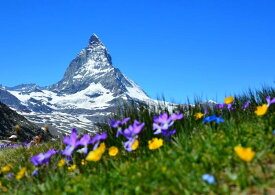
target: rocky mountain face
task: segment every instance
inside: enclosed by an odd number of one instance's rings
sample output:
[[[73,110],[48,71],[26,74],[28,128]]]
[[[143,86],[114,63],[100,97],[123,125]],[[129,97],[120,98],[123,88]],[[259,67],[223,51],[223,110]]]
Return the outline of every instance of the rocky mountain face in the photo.
[[[27,107],[20,103],[22,102],[13,95],[7,91],[3,89],[0,89],[0,101],[5,104],[9,105],[14,108],[20,110],[24,111],[23,110],[27,111],[28,109]]]
[[[106,89],[113,93],[113,95],[117,96],[127,92],[127,87],[133,87],[131,83],[127,80],[119,70],[113,67],[111,57],[106,48],[98,38],[95,34],[91,36],[89,41],[89,45],[81,51],[75,59],[71,63],[66,71],[64,76],[62,80],[48,88],[52,91],[68,94],[73,94],[83,90],[87,88],[92,84],[100,84]]]
[[[63,77],[59,82],[50,86],[42,87],[32,84],[25,84],[12,87],[1,87],[0,96],[0,100],[22,114],[30,120],[38,124],[47,124],[61,132],[69,132],[72,127],[76,127],[80,130],[95,131],[95,123],[102,120],[112,113],[115,107],[120,103],[124,101],[129,101],[155,103],[138,85],[121,73],[121,71],[113,66],[111,57],[104,45],[94,33],[90,38],[87,46],[72,60]]]
[[[20,128],[20,130],[18,134],[17,135],[18,139],[22,141],[30,141],[32,140],[34,136],[41,136],[43,140],[48,140],[51,138],[50,134],[46,133],[46,132],[36,125],[30,122],[24,117],[18,114],[14,111],[4,104],[0,102],[0,138],[2,139],[6,139],[15,134],[16,136],[15,127],[17,124]]]

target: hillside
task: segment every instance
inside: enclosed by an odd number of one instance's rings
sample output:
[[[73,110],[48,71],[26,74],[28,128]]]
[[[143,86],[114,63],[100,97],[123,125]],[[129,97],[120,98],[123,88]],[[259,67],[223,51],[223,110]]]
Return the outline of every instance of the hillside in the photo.
[[[172,113],[167,114],[167,108],[163,107],[155,110],[146,106],[119,108],[126,118],[118,121],[111,121],[109,126],[102,127],[102,131],[106,131],[93,136],[89,135],[80,135],[75,128],[69,136],[63,139],[63,144],[56,142],[26,148],[2,149],[0,153],[0,166],[2,167],[1,190],[11,194],[162,194],[274,194],[275,180],[275,146],[275,91],[272,87],[238,96],[225,98],[224,103],[219,104],[215,107],[209,107],[198,102],[195,106],[179,107]]]
[[[27,120],[26,118],[18,114],[14,111],[4,104],[0,102],[0,135],[1,139],[7,139],[12,135],[17,135],[18,139],[21,141],[30,141],[36,136],[41,136],[44,141],[49,140],[51,136],[36,125]],[[16,134],[15,126],[17,126],[17,124],[19,128],[19,132],[20,133]]]

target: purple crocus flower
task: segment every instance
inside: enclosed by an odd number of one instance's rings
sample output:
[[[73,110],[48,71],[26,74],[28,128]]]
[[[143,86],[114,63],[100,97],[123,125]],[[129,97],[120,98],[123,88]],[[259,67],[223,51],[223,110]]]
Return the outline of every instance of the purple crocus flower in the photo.
[[[183,118],[183,114],[181,114],[177,112],[178,113],[172,113],[170,117],[168,118],[173,121],[182,119]]]
[[[125,142],[124,141],[124,145],[123,143],[125,149],[129,152],[132,151],[132,147],[137,138],[136,136],[136,138],[132,138]]]
[[[42,163],[44,159],[44,155],[45,154],[41,153],[37,155],[32,157],[31,160],[32,163],[36,166],[41,165],[39,164],[44,164]]]
[[[234,108],[232,103],[228,104],[227,103],[227,107],[229,111],[232,111],[236,109]]]
[[[167,113],[164,113],[159,116],[155,116],[154,118],[153,129],[155,131],[154,134],[159,134],[163,132],[163,131],[167,131],[169,128],[169,127],[173,125],[175,120],[179,120],[183,118],[183,114],[175,113],[173,113],[169,118]]]
[[[132,146],[137,138],[138,138],[138,135],[142,130],[145,125],[144,123],[140,123],[139,121],[135,120],[133,125],[128,125],[130,126],[123,131],[119,131],[118,134],[119,135],[123,135],[127,140],[128,141],[124,142],[124,148],[128,151],[132,151]]]
[[[225,105],[226,104],[218,104],[215,106],[219,109],[223,109]]]
[[[170,131],[166,130],[167,131],[163,130],[162,132],[162,135],[166,137],[167,139],[172,135],[176,133],[176,129],[174,129]]]
[[[105,140],[107,137],[107,133],[105,132],[101,133],[103,134],[98,134],[94,136],[90,142],[91,144],[95,144],[93,148],[94,151],[98,146],[101,140]]]
[[[128,118],[126,118],[121,121],[118,120],[118,121],[111,120],[110,122],[110,126],[114,128],[118,128],[117,129],[116,137],[118,137],[121,131],[122,126],[121,128],[121,126],[130,120],[129,116]]]
[[[74,151],[74,149],[78,147],[79,143],[77,139],[78,138],[77,135],[77,130],[74,128],[71,133],[70,137],[68,137],[68,136],[63,139],[63,143],[67,145],[65,149],[62,152],[62,154],[67,156],[71,156],[73,151]]]
[[[271,104],[275,103],[275,98],[270,99],[272,98],[269,96],[267,97],[266,98],[268,108]]]
[[[40,170],[36,168],[32,173],[31,175],[34,176],[38,175],[39,171]]]
[[[51,150],[48,150],[45,154],[41,153],[37,155],[32,157],[31,160],[32,163],[36,166],[44,164],[48,164],[52,155],[57,154],[55,153],[59,152],[54,149],[49,149]]]
[[[130,120],[129,116],[128,118],[126,118],[121,121],[120,120],[116,121],[112,120],[110,121],[110,125],[111,127],[116,128],[123,125],[124,124]]]
[[[130,139],[135,136],[139,134],[143,128],[145,124],[143,123],[138,122],[140,121],[135,120],[133,125],[129,125],[128,129],[127,127],[123,132],[119,133],[122,134],[125,138]]]
[[[214,116],[216,115],[210,115],[212,116],[205,117],[203,121],[203,123],[205,123],[215,121],[216,123],[225,122],[223,121],[225,120],[220,117]]]
[[[215,182],[215,177],[213,175],[209,174],[203,174],[202,176],[202,180],[207,182],[209,184],[214,184]]]
[[[5,178],[12,179],[14,177],[13,173],[9,172],[5,177]]]
[[[244,103],[242,108],[244,109],[242,110],[245,110],[249,107],[250,103],[249,99],[248,101],[247,101]]]
[[[209,112],[207,108],[204,108],[204,115],[208,114]]]
[[[78,145],[80,145],[85,146],[77,151],[86,155],[88,152],[88,144],[89,144],[91,139],[89,134],[87,134],[83,135],[83,137],[78,141]]]

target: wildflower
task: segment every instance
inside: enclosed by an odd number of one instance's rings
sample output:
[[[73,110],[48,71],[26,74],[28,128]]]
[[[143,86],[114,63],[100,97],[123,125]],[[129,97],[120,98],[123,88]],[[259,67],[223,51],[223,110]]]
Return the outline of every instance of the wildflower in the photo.
[[[139,141],[137,140],[135,140],[131,147],[132,150],[136,150],[137,149],[139,145]]]
[[[39,171],[40,170],[36,168],[32,173],[32,176],[38,175]]]
[[[170,141],[168,138],[172,135],[176,133],[176,129],[174,129],[170,131],[167,130],[167,131],[162,130],[162,134],[166,139],[166,140]]]
[[[116,156],[118,152],[118,148],[114,146],[113,146],[109,148],[109,155],[112,156]],[[133,146],[132,145],[132,147],[133,147]]]
[[[144,123],[141,123],[136,120],[135,120],[133,125],[128,125],[130,126],[123,131],[119,131],[118,134],[119,135],[123,135],[127,140],[128,141],[124,142],[124,148],[128,151],[132,151],[133,149],[134,148],[136,149],[138,146],[138,142],[135,141],[138,139],[138,135],[142,130],[145,125]],[[134,145],[132,144],[136,144],[135,147],[131,147]]]
[[[163,147],[163,139],[159,138],[153,138],[153,139],[148,141],[148,145],[150,150],[154,150],[160,148],[162,145]]]
[[[11,165],[7,164],[9,165],[7,165],[3,167],[2,167],[1,171],[4,172],[9,172],[11,169]]]
[[[250,101],[249,100],[244,103],[242,108],[244,109],[242,110],[246,110],[246,108],[248,108],[250,104]]]
[[[73,127],[71,134],[69,138],[68,136],[63,139],[63,143],[67,145],[65,149],[62,152],[63,155],[70,156],[72,155],[72,153],[77,146],[78,148],[79,143],[77,139],[77,130],[74,128]]]
[[[2,192],[7,192],[8,190],[8,188],[7,187],[3,187],[2,190]]]
[[[153,130],[155,131],[154,134],[158,134],[163,133],[161,134],[165,136],[169,135],[173,135],[171,134],[167,133],[168,129],[173,125],[176,120],[179,120],[183,118],[183,114],[175,113],[173,113],[169,118],[167,113],[164,113],[159,116],[155,117],[154,116]]]
[[[68,167],[69,172],[70,171],[71,171],[75,170],[77,166],[74,164]]]
[[[229,111],[232,111],[236,109],[234,108],[232,103],[228,104],[226,104]]]
[[[63,165],[67,162],[66,161],[65,159],[61,159],[58,163],[57,166],[60,167],[65,166]]]
[[[275,103],[275,98],[270,99],[272,98],[269,96],[267,97],[266,98],[268,108],[271,104]]]
[[[275,103],[275,98],[270,99],[272,98],[269,96],[267,97],[266,98],[267,104],[263,104],[262,106],[257,106],[256,112],[255,110],[256,115],[260,116],[264,115],[267,111],[269,106],[274,103]]]
[[[128,118],[126,118],[121,121],[118,120],[118,121],[111,120],[110,122],[110,126],[114,128],[116,128],[123,125],[124,124],[130,120],[129,116]]]
[[[5,178],[12,179],[14,177],[13,173],[9,172],[11,173],[8,173],[5,177]]]
[[[94,150],[90,152],[89,152],[86,158],[87,161],[94,161],[95,162],[100,160],[102,156],[102,152],[100,152],[98,148]]]
[[[215,182],[215,177],[213,175],[209,174],[203,174],[202,176],[202,180],[207,182],[209,184],[214,184]]]
[[[82,158],[81,165],[85,165],[86,163],[87,162],[83,159]]]
[[[135,120],[133,125],[128,125],[130,126],[123,131],[121,131],[120,130],[119,135],[123,135],[125,138],[129,139],[136,135],[138,135],[142,130],[145,124],[143,123],[141,123],[136,120]]]
[[[226,97],[224,100],[225,105],[226,104],[230,104],[234,101],[234,97],[232,96],[228,96],[230,97]]]
[[[121,132],[121,128],[123,128],[121,126],[130,120],[129,116],[128,118],[126,118],[121,121],[118,120],[118,121],[111,120],[110,122],[110,126],[114,128],[117,128],[116,138],[117,137],[119,136],[119,132]]]
[[[205,115],[203,113],[199,112],[195,114],[195,116],[196,120],[197,120],[203,117]]]
[[[72,157],[70,156],[68,156],[65,158],[64,159],[67,163],[71,161],[72,159]]]
[[[223,109],[224,108],[224,104],[218,104],[215,106],[219,109]]]
[[[81,145],[84,146],[84,147],[76,151],[82,153],[85,155],[88,153],[88,145],[90,141],[90,139],[91,139],[89,134],[85,134],[79,141],[77,144],[77,145]]]
[[[268,108],[267,104],[263,104],[262,106],[257,106],[256,112],[255,110],[256,115],[261,116],[265,114],[267,112]]]
[[[48,164],[52,155],[58,152],[59,151],[53,150],[55,149],[51,149],[49,150],[45,153],[46,154],[41,153],[37,155],[32,157],[30,161],[36,166],[44,164]]]
[[[235,146],[234,149],[237,155],[243,160],[247,162],[249,162],[254,158],[255,154],[250,147],[245,148],[241,146]]]
[[[21,180],[25,175],[26,171],[26,167],[22,167],[24,168],[21,168],[19,172],[17,173],[16,178],[17,180]]]
[[[104,153],[106,149],[106,146],[104,142],[100,144],[98,148],[101,153]]]
[[[87,161],[92,161],[96,162],[100,160],[102,156],[102,155],[105,151],[106,148],[105,143],[101,143],[99,147],[88,153],[87,157],[86,158]]]
[[[98,146],[101,140],[105,140],[107,137],[107,133],[105,132],[101,133],[103,134],[98,134],[94,136],[92,140],[90,142],[91,144],[95,144],[93,148],[94,151]]]
[[[210,115],[212,116],[205,117],[203,121],[203,123],[215,121],[216,123],[225,122],[223,121],[225,120],[220,117],[214,116],[216,115]]]
[[[88,153],[88,154],[86,158],[87,161],[94,161],[95,162],[100,160],[102,156],[102,153],[97,150],[99,149],[96,149]]]

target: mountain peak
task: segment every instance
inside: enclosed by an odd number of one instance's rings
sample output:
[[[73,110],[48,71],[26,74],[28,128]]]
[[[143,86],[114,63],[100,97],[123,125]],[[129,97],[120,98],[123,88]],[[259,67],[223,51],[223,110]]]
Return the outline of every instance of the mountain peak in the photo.
[[[94,34],[96,33],[92,34],[89,40],[89,44],[92,45],[90,44],[100,43],[101,43],[101,42],[96,34]]]

